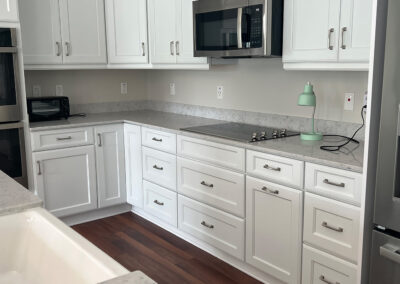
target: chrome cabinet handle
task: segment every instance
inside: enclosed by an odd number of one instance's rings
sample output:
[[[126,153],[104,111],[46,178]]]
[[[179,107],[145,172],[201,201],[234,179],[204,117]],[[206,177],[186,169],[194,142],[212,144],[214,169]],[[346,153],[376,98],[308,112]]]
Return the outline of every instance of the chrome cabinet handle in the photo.
[[[334,46],[332,45],[331,40],[332,35],[334,32],[334,28],[330,28],[328,32],[328,39],[329,49],[332,50],[333,50]]]
[[[267,169],[279,172],[281,171],[281,168],[279,167],[272,167],[267,164],[266,163],[263,167],[266,169]]]
[[[42,175],[41,166],[41,165],[40,161],[37,161],[38,168],[38,172],[37,175]]]
[[[59,141],[70,140],[73,138],[70,136],[66,137],[57,137],[56,140]]]
[[[325,220],[321,225],[326,228],[337,232],[343,232],[344,230],[344,229],[340,227],[336,227],[329,225]]]
[[[157,201],[159,200],[154,200],[153,202],[158,205],[163,206],[164,206],[164,203],[162,202]]]
[[[61,56],[62,52],[62,47],[61,43],[57,41],[56,43],[57,47],[57,51],[56,56]]]
[[[215,186],[212,184],[208,183],[204,181],[203,182],[202,180],[201,185],[203,185],[207,187],[213,188]]]
[[[265,186],[261,188],[262,190],[268,192],[272,194],[278,195],[279,194],[279,190],[272,190],[268,188]]]
[[[382,256],[398,264],[400,264],[400,252],[399,247],[397,247],[389,243],[386,244],[380,247],[379,252],[381,256]]]
[[[176,51],[176,55],[179,56],[180,54],[180,42],[178,41],[176,41],[175,45]]]
[[[237,42],[238,48],[242,48],[242,22],[243,8],[238,8],[237,21]]]
[[[344,49],[346,49],[345,41],[344,39],[344,35],[347,30],[347,27],[343,27],[342,30],[341,34],[342,42],[341,48]]]
[[[66,56],[70,56],[71,52],[71,44],[69,42],[65,42],[66,50]]]
[[[340,284],[340,282],[333,282],[326,279],[325,276],[322,275],[318,278],[323,282],[329,284]]]
[[[152,140],[157,142],[161,142],[164,140],[160,139],[159,139],[155,137],[153,137]]]
[[[161,170],[162,172],[163,168],[164,167],[159,167],[156,165],[154,165],[153,168],[159,170]]]
[[[201,224],[202,225],[208,228],[213,229],[214,227],[214,225],[207,224],[205,221],[202,221]]]
[[[100,133],[96,134],[98,135],[98,146],[101,147],[102,147],[102,137]]]
[[[330,185],[344,188],[345,187],[345,183],[337,183],[329,181],[329,179],[325,179],[322,181],[326,184]]]
[[[173,57],[174,55],[174,41],[171,41],[170,44],[170,52]]]
[[[145,56],[146,55],[145,44],[146,43],[142,42],[142,56]]]

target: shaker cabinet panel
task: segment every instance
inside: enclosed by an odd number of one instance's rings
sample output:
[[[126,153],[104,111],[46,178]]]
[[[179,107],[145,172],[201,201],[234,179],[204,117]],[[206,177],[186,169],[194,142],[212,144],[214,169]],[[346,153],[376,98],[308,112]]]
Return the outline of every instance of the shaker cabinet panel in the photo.
[[[4,21],[5,22],[18,22],[18,9],[17,0],[0,0],[0,22]]]

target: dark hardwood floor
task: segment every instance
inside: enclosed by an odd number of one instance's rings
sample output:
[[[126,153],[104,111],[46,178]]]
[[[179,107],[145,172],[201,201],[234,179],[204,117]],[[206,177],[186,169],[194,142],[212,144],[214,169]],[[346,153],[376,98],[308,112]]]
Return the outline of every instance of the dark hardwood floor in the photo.
[[[86,238],[129,270],[131,271],[140,270],[160,284],[165,283],[183,284],[184,283],[204,283],[208,284],[221,283],[262,283],[207,253],[183,240],[138,216],[132,213],[126,213],[120,215],[73,226],[72,228]]]

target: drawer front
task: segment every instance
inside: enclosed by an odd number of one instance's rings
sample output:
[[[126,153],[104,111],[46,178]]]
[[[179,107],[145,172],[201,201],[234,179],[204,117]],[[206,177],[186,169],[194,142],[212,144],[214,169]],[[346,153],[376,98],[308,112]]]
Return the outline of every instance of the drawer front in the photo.
[[[73,128],[56,130],[35,132],[31,132],[32,148],[33,151],[38,151],[54,149],[66,148],[85,145],[89,145],[94,144],[94,135],[93,128],[87,127],[89,128]]]
[[[174,155],[152,149],[146,147],[142,147],[143,178],[146,180],[167,188],[176,191],[176,156]]]
[[[324,284],[329,283],[352,284],[356,283],[357,270],[357,266],[353,264],[311,247],[303,244],[303,260],[302,283],[313,284]]]
[[[309,163],[306,163],[305,172],[305,190],[311,192],[327,197],[359,206],[361,201],[362,174],[333,168]]]
[[[354,206],[342,203],[309,193],[305,193],[304,225],[304,241],[310,244],[330,252],[335,255],[357,262],[359,238],[360,214],[360,209]]]
[[[177,185],[179,193],[236,215],[244,218],[244,202],[245,198],[244,183],[244,174],[238,173],[197,162],[178,157],[177,176],[178,183]]]
[[[245,149],[208,141],[178,135],[178,155],[184,156],[203,161],[219,166],[240,171],[245,171]]]
[[[278,183],[298,188],[303,188],[304,162],[287,158],[280,157],[273,155],[247,150],[247,173],[251,175],[269,180]]]
[[[239,259],[244,260],[244,220],[219,210],[190,199],[178,194],[178,227],[183,231],[194,236],[198,239],[207,243]]]
[[[155,149],[160,150],[171,153],[176,154],[176,134],[169,133],[152,129],[143,127],[142,130],[142,145],[144,145]]]
[[[143,182],[144,194],[144,210],[150,214],[176,227],[177,225],[177,193],[161,187],[149,182],[145,181]]]

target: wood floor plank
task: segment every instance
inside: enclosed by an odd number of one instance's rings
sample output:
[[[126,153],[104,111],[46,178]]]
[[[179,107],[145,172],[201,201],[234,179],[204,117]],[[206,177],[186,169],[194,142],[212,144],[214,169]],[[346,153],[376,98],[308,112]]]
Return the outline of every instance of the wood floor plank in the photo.
[[[256,284],[260,282],[219,259],[196,247],[167,231],[133,213],[130,212],[74,226],[71,227],[105,252],[130,271],[140,270],[160,284],[176,283],[181,284],[189,283],[200,284],[220,284],[237,283]]]

